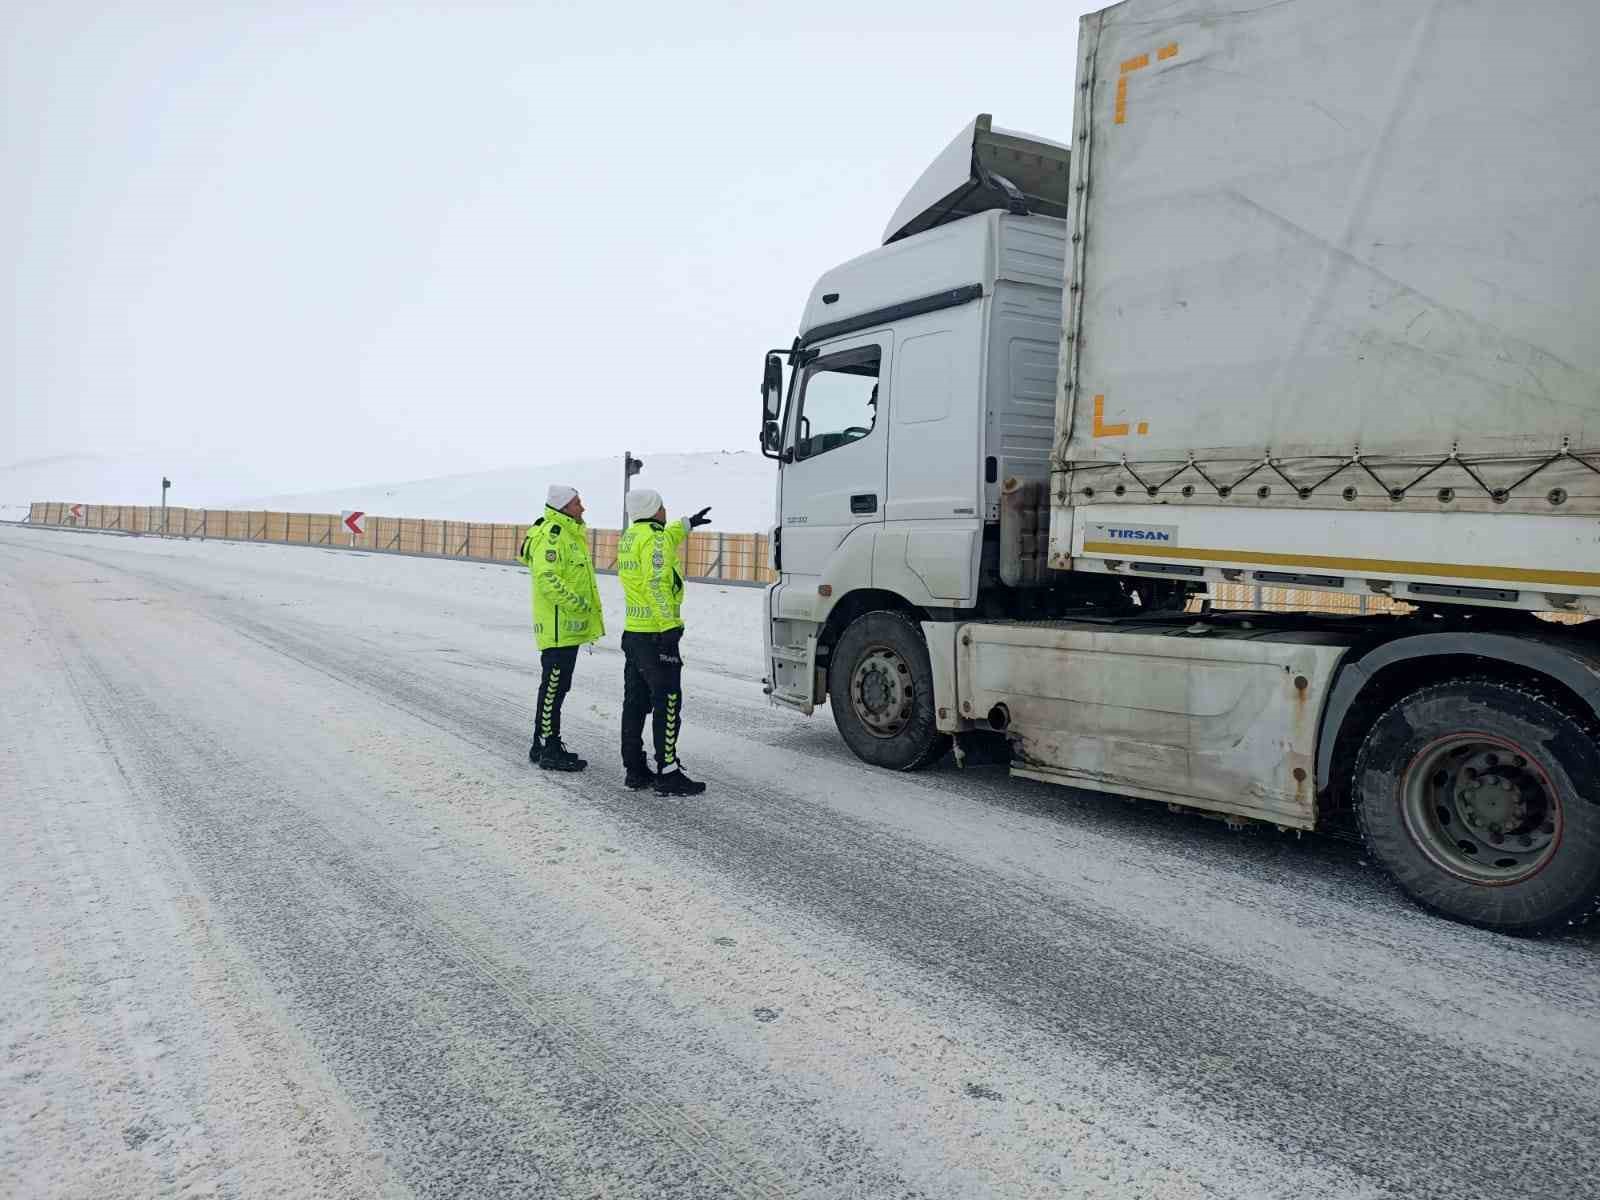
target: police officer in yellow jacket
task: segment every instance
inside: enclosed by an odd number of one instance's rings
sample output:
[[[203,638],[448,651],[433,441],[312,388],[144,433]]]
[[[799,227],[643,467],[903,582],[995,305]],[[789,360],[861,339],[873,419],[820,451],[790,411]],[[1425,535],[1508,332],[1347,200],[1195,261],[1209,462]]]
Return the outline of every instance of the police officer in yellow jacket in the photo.
[[[575,488],[559,484],[549,487],[545,512],[528,530],[518,558],[530,571],[535,638],[541,653],[541,677],[536,701],[535,732],[528,758],[544,770],[575,772],[585,769],[588,762],[565,748],[561,739],[561,708],[571,684],[579,647],[598,640],[605,631],[596,577],[590,557],[581,499]]]
[[[626,786],[635,790],[651,785],[658,796],[685,796],[703,793],[706,786],[687,777],[677,758],[677,744],[682,712],[680,643],[683,630],[681,612],[684,584],[680,550],[692,529],[709,523],[709,508],[668,524],[662,497],[651,489],[630,490],[626,497],[627,525],[618,548],[618,572],[626,599],[626,623],[622,643],[625,659],[625,682],[622,719],[622,755],[626,771]],[[652,712],[656,774],[649,771],[642,743],[645,715]]]

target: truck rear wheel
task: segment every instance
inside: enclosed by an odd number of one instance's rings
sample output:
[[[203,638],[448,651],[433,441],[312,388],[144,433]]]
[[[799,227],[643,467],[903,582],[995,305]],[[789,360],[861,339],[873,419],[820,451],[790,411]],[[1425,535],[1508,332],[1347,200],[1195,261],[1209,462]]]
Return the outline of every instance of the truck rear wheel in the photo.
[[[1580,719],[1532,689],[1489,679],[1464,679],[1426,687],[1399,700],[1378,719],[1358,754],[1355,779],[1357,812],[1366,845],[1415,903],[1440,915],[1500,932],[1534,935],[1581,924],[1600,908],[1600,751],[1593,722]]]
[[[948,749],[949,739],[937,731],[932,672],[925,641],[915,624],[907,616],[891,611],[875,611],[860,616],[848,626],[834,648],[830,662],[828,682],[831,706],[839,732],[856,755],[866,762],[893,770],[914,770],[934,762]]]

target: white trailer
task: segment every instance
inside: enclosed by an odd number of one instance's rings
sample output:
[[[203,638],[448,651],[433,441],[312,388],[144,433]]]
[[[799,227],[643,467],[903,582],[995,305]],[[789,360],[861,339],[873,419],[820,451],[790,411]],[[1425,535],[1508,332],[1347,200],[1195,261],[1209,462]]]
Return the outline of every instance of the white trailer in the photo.
[[[1513,11],[1487,0],[1129,0],[1081,22],[1071,134],[1062,143],[996,130],[981,116],[934,161],[893,216],[880,247],[822,276],[791,346],[766,358],[761,446],[778,464],[777,582],[769,592],[769,693],[803,713],[829,701],[843,737],[868,762],[912,770],[976,734],[1005,735],[1014,773],[1300,830],[1355,819],[1375,858],[1427,909],[1490,928],[1532,934],[1589,918],[1600,903],[1600,622],[1553,624],[1539,614],[1600,615],[1600,90],[1584,59],[1600,41],[1600,8],[1583,0],[1536,0]],[[1385,595],[1413,611],[1364,617],[1219,611],[1204,594],[1224,582]]]

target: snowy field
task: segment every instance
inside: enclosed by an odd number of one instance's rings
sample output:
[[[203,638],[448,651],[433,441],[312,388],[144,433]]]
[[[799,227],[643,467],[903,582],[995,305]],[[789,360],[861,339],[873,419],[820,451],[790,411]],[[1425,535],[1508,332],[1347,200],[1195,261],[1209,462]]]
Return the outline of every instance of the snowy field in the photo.
[[[622,462],[620,452],[615,456],[411,481],[264,497],[230,503],[227,507],[328,513],[357,508],[375,515],[492,522],[529,521],[540,512],[550,483],[565,483],[578,489],[585,499],[587,524],[600,528],[617,528],[621,523]],[[773,525],[776,465],[753,450],[643,455],[644,467],[633,485],[660,491],[670,510],[680,514],[712,505],[716,528],[729,532],[765,532]]]
[[[35,501],[108,504],[160,504],[159,482],[165,473],[175,480],[169,503],[184,506],[321,513],[355,509],[381,516],[510,523],[527,522],[540,514],[549,484],[566,483],[579,489],[589,510],[586,521],[597,528],[618,528],[621,516],[622,469],[620,448],[617,455],[423,479],[263,495],[244,494],[223,464],[75,455],[0,466],[0,520],[21,520]],[[634,484],[661,492],[670,509],[680,514],[711,505],[715,530],[765,533],[773,524],[776,465],[754,451],[706,451],[671,454],[643,453],[644,469]]]
[[[693,585],[687,602],[684,761],[712,790],[674,803],[623,791],[615,746],[621,681],[617,581],[601,578],[612,634],[579,662],[566,739],[593,761],[584,776],[542,775],[525,761],[535,676],[525,574],[513,568],[264,545],[186,543],[0,526],[0,1197],[770,1197],[1428,1198],[1593,1196],[1600,1169],[1600,935],[1521,943],[1418,914],[1344,841],[1260,834],[979,770],[887,775],[850,758],[824,714],[808,721],[767,706],[760,689],[760,590]]]

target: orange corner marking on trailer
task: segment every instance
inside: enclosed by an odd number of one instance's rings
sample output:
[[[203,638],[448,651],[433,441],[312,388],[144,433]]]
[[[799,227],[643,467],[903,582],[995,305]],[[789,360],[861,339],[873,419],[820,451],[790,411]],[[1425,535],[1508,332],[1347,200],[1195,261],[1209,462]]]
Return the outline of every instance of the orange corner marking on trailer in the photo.
[[[1104,395],[1095,395],[1094,401],[1092,434],[1094,438],[1121,436],[1127,436],[1130,427],[1126,422],[1113,425],[1105,424],[1103,419],[1104,415],[1105,401]]]
[[[1127,82],[1128,75],[1148,67],[1152,61],[1148,52],[1121,62],[1115,97],[1114,124],[1121,125],[1126,123],[1127,116],[1126,111],[1128,89]],[[1161,47],[1157,52],[1157,61],[1166,61],[1178,56],[1180,46],[1175,42]]]

